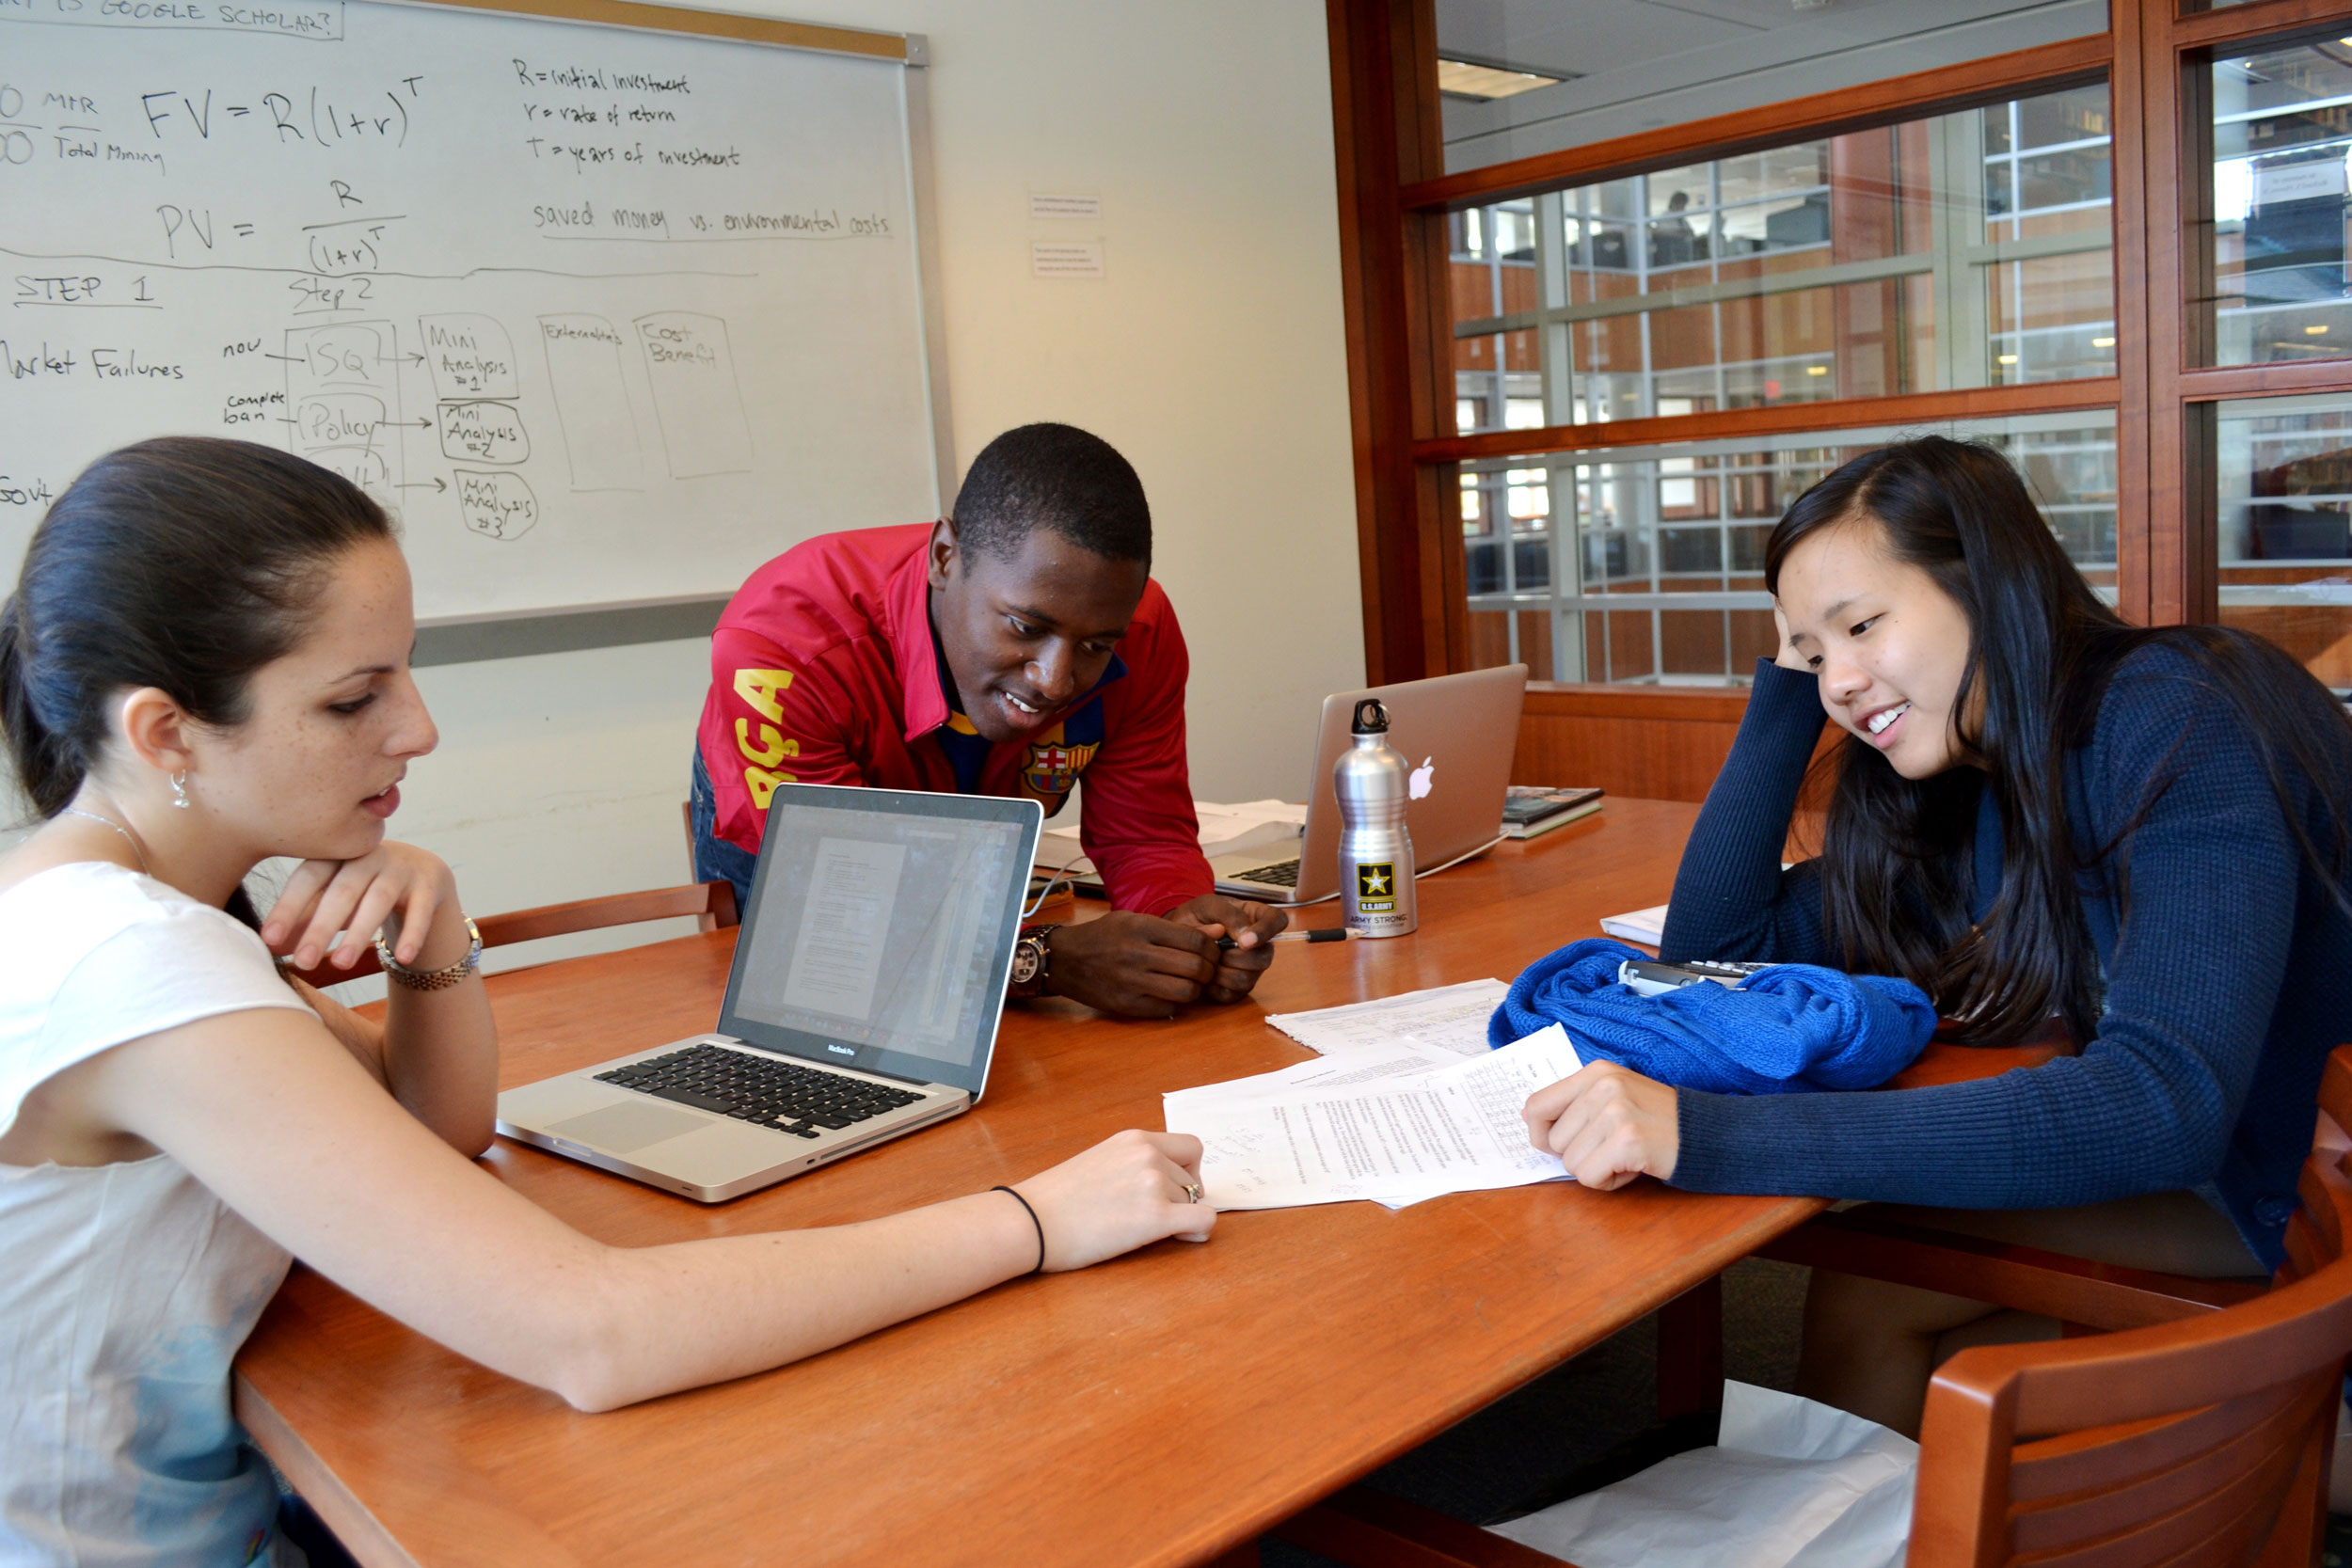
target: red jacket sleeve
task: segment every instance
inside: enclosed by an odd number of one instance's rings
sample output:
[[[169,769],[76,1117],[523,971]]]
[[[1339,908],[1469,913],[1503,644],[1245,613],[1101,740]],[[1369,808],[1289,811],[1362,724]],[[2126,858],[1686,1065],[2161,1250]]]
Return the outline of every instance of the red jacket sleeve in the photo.
[[[865,782],[845,743],[854,713],[826,656],[810,661],[787,655],[771,641],[743,629],[723,626],[712,636],[711,681],[697,741],[714,789],[716,835],[753,853],[759,848],[769,800],[777,783],[860,785]]]
[[[1190,793],[1185,739],[1184,703],[1189,656],[1170,607],[1154,629],[1152,649],[1132,662],[1125,683],[1131,699],[1102,752],[1083,775],[1081,842],[1102,876],[1114,907],[1159,915],[1214,888],[1214,876],[1199,847],[1199,829]]]

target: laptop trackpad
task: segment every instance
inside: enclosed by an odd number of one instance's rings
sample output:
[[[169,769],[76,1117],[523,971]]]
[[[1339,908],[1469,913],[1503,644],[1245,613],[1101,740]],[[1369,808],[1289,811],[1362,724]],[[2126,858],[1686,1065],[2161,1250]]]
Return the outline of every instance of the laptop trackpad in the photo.
[[[547,1126],[546,1132],[623,1155],[661,1141],[711,1126],[710,1120],[691,1113],[654,1104],[623,1102]]]

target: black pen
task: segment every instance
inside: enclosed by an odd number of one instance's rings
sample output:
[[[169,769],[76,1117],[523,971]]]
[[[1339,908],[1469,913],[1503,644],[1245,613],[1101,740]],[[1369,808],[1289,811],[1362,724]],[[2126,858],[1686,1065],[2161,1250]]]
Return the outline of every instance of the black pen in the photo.
[[[1358,940],[1361,934],[1345,927],[1332,927],[1308,930],[1284,931],[1269,939],[1274,942],[1327,942]],[[1235,939],[1229,935],[1216,939],[1219,950],[1230,950],[1239,946]]]

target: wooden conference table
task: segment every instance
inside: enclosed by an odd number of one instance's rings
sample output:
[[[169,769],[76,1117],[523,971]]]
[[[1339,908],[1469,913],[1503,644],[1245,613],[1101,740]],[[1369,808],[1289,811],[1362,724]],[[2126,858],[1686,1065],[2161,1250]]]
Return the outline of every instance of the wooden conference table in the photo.
[[[1216,1558],[1640,1318],[1820,1210],[1814,1200],[1685,1195],[1646,1180],[1610,1195],[1565,1184],[1451,1196],[1394,1212],[1367,1202],[1225,1215],[1209,1245],[1167,1243],[1082,1273],[1029,1278],[786,1369],[596,1417],[467,1362],[297,1267],[237,1363],[237,1412],[261,1444],[370,1568],[392,1564],[878,1563],[1178,1564]],[[1663,901],[1695,806],[1613,799],[1599,816],[1423,881],[1418,934],[1390,942],[1285,946],[1251,1001],[1157,1022],[1109,1021],[1065,1001],[1008,1009],[984,1103],[950,1123],[714,1209],[502,1141],[485,1163],[500,1179],[585,1232],[622,1246],[856,1220],[1019,1180],[1126,1126],[1160,1127],[1162,1091],[1267,1070],[1305,1055],[1261,1017],[1516,971],[1613,913]],[[735,936],[726,930],[491,977],[507,1086],[710,1028],[718,1013]],[[1914,1074],[1970,1077],[1994,1064],[1940,1062],[1932,1052]],[[1304,911],[1300,925],[1336,924],[1328,905]]]

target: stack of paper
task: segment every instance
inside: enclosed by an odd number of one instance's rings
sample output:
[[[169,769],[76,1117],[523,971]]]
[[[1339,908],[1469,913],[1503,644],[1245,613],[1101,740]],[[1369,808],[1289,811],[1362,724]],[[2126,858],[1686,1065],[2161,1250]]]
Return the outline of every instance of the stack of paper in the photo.
[[[1206,858],[1261,848],[1279,848],[1286,854],[1295,852],[1302,833],[1307,807],[1303,804],[1266,800],[1232,804],[1194,801],[1201,850]],[[1079,823],[1073,821],[1045,830],[1040,836],[1035,863],[1059,869],[1073,865],[1083,858]]]
[[[1530,1094],[1576,1071],[1581,1062],[1556,1023],[1510,1046],[1467,1057],[1421,1040],[1401,1037],[1340,1051],[1267,1074],[1165,1095],[1165,1126],[1202,1139],[1205,1199],[1219,1210],[1278,1208],[1367,1198],[1396,1208],[1448,1193],[1502,1188],[1566,1178],[1557,1157],[1533,1148],[1520,1111]]]
[[[1477,1056],[1488,1052],[1487,1022],[1508,991],[1505,983],[1488,977],[1354,1005],[1297,1013],[1268,1015],[1266,1022],[1304,1046],[1326,1054],[1404,1041],[1419,1042],[1455,1055]]]
[[[1660,945],[1669,906],[1661,904],[1653,908],[1602,918],[1600,924],[1603,932],[1623,941],[1655,946]]]

